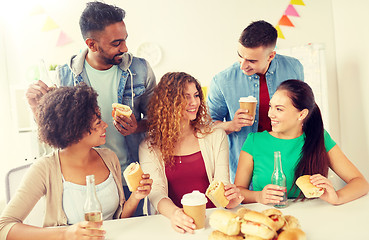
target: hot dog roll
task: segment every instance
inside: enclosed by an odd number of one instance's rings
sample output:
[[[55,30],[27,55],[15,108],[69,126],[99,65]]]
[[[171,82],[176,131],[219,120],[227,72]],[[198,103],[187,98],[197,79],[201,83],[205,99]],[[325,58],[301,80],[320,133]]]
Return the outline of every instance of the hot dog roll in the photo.
[[[123,116],[130,117],[132,113],[132,111],[130,107],[129,106],[117,103],[113,103],[112,106],[113,110],[112,111],[112,116],[115,120],[116,118],[117,117],[123,115]]]
[[[240,233],[240,225],[241,225],[239,217],[234,213],[229,211],[218,209],[220,210],[216,210],[210,215],[209,222],[209,223],[212,228],[222,232],[223,233],[229,235],[239,235]]]
[[[144,174],[139,164],[140,163],[134,162],[136,163],[132,163],[124,170],[123,175],[125,179],[129,189],[132,192],[136,191],[139,186],[140,186],[140,182],[142,178],[142,174]]]
[[[208,240],[241,240],[245,239],[243,237],[238,235],[239,236],[233,236],[225,234],[217,230],[214,231],[209,235]]]
[[[276,228],[273,230],[277,231],[282,228],[285,224],[285,218],[283,216],[281,211],[277,209],[273,208],[271,208],[263,211],[261,212],[264,214],[274,221],[275,225]]]
[[[214,204],[217,208],[224,208],[228,205],[229,201],[225,196],[224,184],[220,181],[214,180],[209,186],[206,191],[206,195]]]
[[[296,181],[296,184],[301,190],[307,199],[308,198],[314,198],[319,197],[324,193],[324,189],[323,188],[319,188],[313,185],[310,181],[310,175],[302,175],[304,176],[300,176]]]
[[[253,211],[249,211],[244,214],[243,220],[244,220],[241,225],[241,232],[245,234],[246,235],[251,235],[259,237],[265,239],[270,239],[276,236],[276,231],[273,229],[276,229],[274,222],[270,218],[263,214],[259,212]]]
[[[284,231],[280,233],[277,239],[278,240],[306,240],[306,234],[301,229],[297,228],[292,228],[294,229],[289,229]]]

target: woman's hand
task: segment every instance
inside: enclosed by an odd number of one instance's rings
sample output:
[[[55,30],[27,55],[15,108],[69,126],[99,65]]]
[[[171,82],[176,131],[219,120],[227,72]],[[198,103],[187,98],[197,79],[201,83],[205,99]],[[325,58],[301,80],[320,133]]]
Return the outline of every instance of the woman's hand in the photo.
[[[69,240],[99,240],[104,240],[105,238],[105,230],[100,229],[102,225],[102,221],[100,222],[93,222],[83,221],[68,227],[67,228],[64,234],[64,239]]]
[[[325,189],[324,193],[320,196],[321,199],[329,203],[333,204],[337,204],[338,202],[338,196],[335,189],[334,189],[333,185],[330,180],[320,174],[315,174],[310,177],[310,181],[314,186]]]
[[[184,232],[194,233],[194,228],[195,230],[196,226],[193,219],[184,213],[183,209],[179,208],[176,208],[173,212],[170,218],[171,222],[171,224],[174,230],[180,233],[186,233]]]
[[[135,199],[140,200],[146,197],[150,193],[152,186],[153,180],[151,179],[149,174],[143,174],[142,176],[142,180],[140,181],[140,185],[135,192],[132,193],[135,198]]]
[[[236,185],[232,184],[229,184],[224,187],[225,191],[225,196],[229,201],[228,205],[225,207],[230,209],[235,207],[239,205],[244,199],[245,198],[241,195],[240,190]]]
[[[266,185],[263,190],[259,192],[259,194],[257,198],[257,202],[264,204],[277,204],[281,201],[283,200],[284,190],[282,187],[276,185],[270,184],[268,185]]]

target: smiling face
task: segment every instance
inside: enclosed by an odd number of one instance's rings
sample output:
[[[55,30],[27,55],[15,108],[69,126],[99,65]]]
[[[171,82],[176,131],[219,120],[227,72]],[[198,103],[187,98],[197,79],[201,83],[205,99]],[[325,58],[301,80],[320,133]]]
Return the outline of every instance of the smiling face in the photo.
[[[122,61],[122,57],[123,53],[127,52],[128,50],[126,43],[126,38],[127,40],[128,35],[125,24],[121,21],[107,26],[103,31],[94,34],[94,39],[92,39],[87,43],[90,49],[94,52],[96,56],[102,64],[107,65],[119,65]]]
[[[184,96],[187,102],[183,115],[183,120],[187,121],[191,121],[196,119],[199,108],[201,102],[199,92],[197,88],[196,89],[196,84],[192,82],[186,84],[186,87],[184,91]]]
[[[275,56],[276,52],[270,47],[264,47],[262,46],[254,48],[248,48],[244,47],[241,43],[239,43],[238,48],[238,53],[240,65],[240,69],[242,70],[244,74],[250,76],[256,73],[259,74],[265,74],[269,67],[270,63]]]
[[[106,140],[106,134],[105,136],[106,130],[106,128],[109,126],[105,122],[101,120],[101,117],[98,117],[96,116],[92,124],[90,133],[86,133],[84,137],[79,142],[90,146],[93,147],[101,146],[101,145],[105,144]]]
[[[302,126],[303,122],[308,112],[307,108],[301,111],[293,106],[292,101],[288,95],[286,90],[277,90],[270,101],[268,116],[271,120],[272,130],[271,134],[276,137],[280,138],[289,139],[295,138],[299,136],[303,133]]]

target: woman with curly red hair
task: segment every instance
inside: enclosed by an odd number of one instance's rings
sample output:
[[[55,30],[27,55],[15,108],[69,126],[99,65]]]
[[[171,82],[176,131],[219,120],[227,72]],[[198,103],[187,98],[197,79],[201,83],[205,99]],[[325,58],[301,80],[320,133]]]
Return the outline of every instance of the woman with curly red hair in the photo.
[[[139,151],[140,162],[144,172],[149,173],[153,180],[152,190],[149,196],[150,201],[157,211],[169,218],[174,229],[179,232],[192,232],[196,228],[192,218],[184,214],[180,200],[184,194],[197,190],[204,193],[211,182],[215,179],[221,181],[225,184],[225,195],[230,201],[226,208],[236,207],[243,200],[238,189],[233,184],[229,184],[229,152],[227,136],[223,130],[212,128],[211,119],[207,110],[200,84],[195,78],[183,72],[172,72],[164,75],[159,82],[149,103],[148,116],[149,128],[147,138],[140,146]],[[209,200],[206,207],[215,207]]]

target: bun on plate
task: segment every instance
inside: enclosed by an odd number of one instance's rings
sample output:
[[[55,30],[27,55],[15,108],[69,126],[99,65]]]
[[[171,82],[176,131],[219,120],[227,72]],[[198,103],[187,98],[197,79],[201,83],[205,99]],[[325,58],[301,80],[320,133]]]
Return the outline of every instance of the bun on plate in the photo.
[[[208,240],[241,240],[245,239],[243,237],[238,235],[239,236],[233,236],[225,234],[217,230],[214,231],[209,235]]]
[[[304,176],[300,176],[296,181],[296,184],[301,190],[307,199],[308,198],[313,198],[320,197],[324,192],[324,188],[320,188],[313,185],[310,181],[310,175],[302,175]]]
[[[144,174],[139,164],[140,163],[135,162],[133,163],[132,163],[124,170],[123,175],[126,181],[128,187],[131,192],[135,192],[140,185],[140,182],[142,178],[142,174]]]
[[[124,115],[122,116],[130,117],[132,113],[132,111],[130,107],[129,106],[117,103],[113,103],[112,106],[113,110],[112,111],[112,116],[115,120],[116,118],[116,117],[120,116]]]
[[[298,219],[291,215],[285,215],[284,217],[286,222],[284,226],[283,225],[282,230],[285,230],[293,228],[299,228],[301,227],[299,222]]]
[[[289,229],[284,231],[280,233],[277,239],[278,240],[306,240],[306,235],[301,229],[297,228],[292,228],[294,229]]]
[[[209,218],[209,223],[212,228],[217,230],[225,234],[234,236],[240,234],[240,229],[241,221],[240,223],[239,218],[235,213],[225,210],[219,209],[212,212],[212,213]]]
[[[220,181],[214,180],[209,186],[206,191],[205,193],[208,198],[212,201],[217,208],[224,208],[228,205],[229,201],[225,196],[224,184]]]
[[[274,221],[275,225],[275,229],[273,230],[277,231],[282,228],[285,224],[285,218],[283,216],[281,211],[277,209],[273,208],[271,208],[263,211],[261,212],[264,214]]]
[[[265,239],[270,239],[276,236],[276,233],[275,228],[276,230],[275,223],[270,218],[263,214],[259,212],[253,211],[249,211],[244,214],[243,220],[244,220],[241,225],[241,232],[245,234],[246,235],[252,235]]]
[[[237,217],[238,215],[240,219],[243,219],[244,214],[249,211],[252,211],[250,209],[243,207],[242,207],[238,209],[236,213],[237,215]]]

